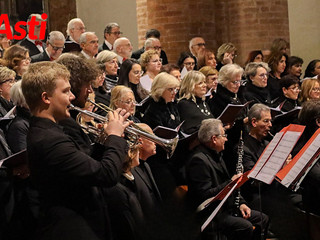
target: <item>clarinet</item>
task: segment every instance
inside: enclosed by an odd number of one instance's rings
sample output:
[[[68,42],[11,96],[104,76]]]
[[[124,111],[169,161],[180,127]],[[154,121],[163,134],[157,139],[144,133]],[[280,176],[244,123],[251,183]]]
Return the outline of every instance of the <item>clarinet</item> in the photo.
[[[243,163],[242,165],[243,159],[243,155],[244,151],[243,148],[244,144],[242,136],[242,131],[241,131],[238,148],[237,152],[238,154],[238,159],[236,167],[236,174],[243,173]],[[235,204],[235,211],[234,216],[239,216],[239,212],[240,202],[241,197],[240,188],[238,188],[236,194],[235,201],[234,206]]]

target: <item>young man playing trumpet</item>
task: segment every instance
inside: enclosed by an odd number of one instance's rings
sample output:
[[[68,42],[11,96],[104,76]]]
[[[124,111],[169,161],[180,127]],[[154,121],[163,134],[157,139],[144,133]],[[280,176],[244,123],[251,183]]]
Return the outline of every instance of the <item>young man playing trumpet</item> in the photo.
[[[32,178],[39,191],[41,216],[38,234],[34,239],[59,239],[66,240],[75,239],[79,240],[96,239],[111,239],[108,227],[108,217],[105,206],[99,187],[108,187],[116,184],[121,173],[122,162],[126,154],[127,143],[121,136],[124,130],[129,124],[126,120],[128,116],[124,111],[119,109],[108,114],[109,123],[103,127],[108,136],[107,143],[108,148],[104,151],[102,159],[96,161],[82,151],[78,144],[69,136],[64,133],[58,123],[64,119],[70,117],[69,108],[71,103],[75,98],[71,90],[69,79],[70,75],[66,67],[54,62],[42,62],[33,64],[23,76],[22,85],[22,90],[33,116],[30,122],[30,127],[27,139],[28,156]]]

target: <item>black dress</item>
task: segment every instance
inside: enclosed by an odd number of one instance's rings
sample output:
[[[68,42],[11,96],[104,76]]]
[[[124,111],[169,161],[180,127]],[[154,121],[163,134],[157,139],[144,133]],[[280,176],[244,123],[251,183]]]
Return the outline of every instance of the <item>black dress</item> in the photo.
[[[162,126],[174,129],[175,128],[180,124],[180,117],[178,109],[177,104],[176,102],[172,102],[166,103],[164,99],[161,96],[158,102],[157,102],[152,99],[151,99],[150,103],[145,112],[143,117],[143,121],[147,124],[153,129],[158,126]]]
[[[266,105],[269,106],[271,105],[271,96],[267,87],[264,87],[264,88],[256,86],[249,80],[243,90],[243,96],[246,102],[249,101],[254,101],[249,105],[252,106],[256,103],[261,103]]]
[[[267,86],[269,90],[270,94],[272,100],[274,100],[282,95],[282,91],[279,82],[281,80],[276,77],[271,73],[270,74],[268,80]]]
[[[199,128],[203,119],[213,118],[212,112],[211,114],[208,104],[201,98],[197,97],[195,97],[195,103],[191,98],[189,99],[181,99],[178,103],[178,108],[180,116],[181,121],[185,121],[184,122],[182,126],[182,130],[184,133],[191,134],[197,131],[198,131]]]

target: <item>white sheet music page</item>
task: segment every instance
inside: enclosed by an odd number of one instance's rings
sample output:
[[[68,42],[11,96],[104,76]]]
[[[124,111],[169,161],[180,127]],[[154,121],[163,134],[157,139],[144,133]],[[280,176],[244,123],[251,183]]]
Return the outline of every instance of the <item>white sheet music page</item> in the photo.
[[[256,178],[261,169],[265,164],[274,150],[275,148],[278,144],[283,134],[283,132],[278,132],[274,137],[270,143],[268,145],[262,156],[261,156],[252,172],[247,176],[250,178]]]
[[[275,176],[282,167],[287,158],[292,150],[302,132],[287,131],[274,151],[265,165],[256,178],[256,179],[268,184],[271,184]]]
[[[152,82],[151,78],[147,75],[144,76],[140,78],[140,82],[143,88],[149,91],[150,92],[151,90]]]
[[[320,135],[318,135],[310,145],[305,152],[304,152],[296,163],[291,169],[281,182],[284,186],[289,187],[293,181],[297,178],[300,173],[305,166],[311,159],[316,153],[319,149],[320,145]]]

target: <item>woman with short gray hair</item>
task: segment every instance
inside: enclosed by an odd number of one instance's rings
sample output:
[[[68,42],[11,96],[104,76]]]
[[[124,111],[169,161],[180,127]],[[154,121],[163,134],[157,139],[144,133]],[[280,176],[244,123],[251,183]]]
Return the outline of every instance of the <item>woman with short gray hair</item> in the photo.
[[[107,91],[107,92],[111,92],[112,89],[117,85],[118,79],[118,63],[117,54],[113,52],[106,50],[102,50],[97,56],[96,60],[98,64],[103,64],[105,67],[105,73],[106,73],[104,85]]]
[[[244,97],[246,101],[254,101],[250,104],[251,106],[256,103],[261,103],[265,104],[269,106],[271,105],[271,98],[269,90],[267,87],[268,78],[270,70],[267,63],[262,62],[258,63],[256,62],[252,62],[247,64],[245,70],[245,74],[247,79],[247,83],[244,89],[243,90],[243,97]]]
[[[237,94],[239,90],[243,73],[243,69],[239,65],[235,64],[227,64],[220,69],[218,79],[218,84],[216,93],[208,102],[211,111],[214,117],[218,117],[222,112],[228,104],[241,104]]]

